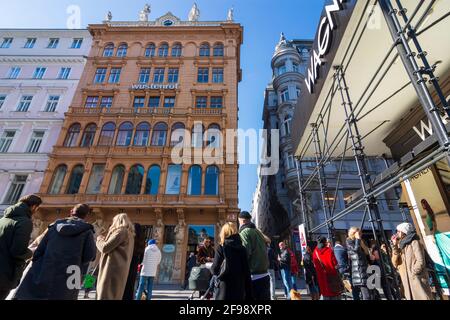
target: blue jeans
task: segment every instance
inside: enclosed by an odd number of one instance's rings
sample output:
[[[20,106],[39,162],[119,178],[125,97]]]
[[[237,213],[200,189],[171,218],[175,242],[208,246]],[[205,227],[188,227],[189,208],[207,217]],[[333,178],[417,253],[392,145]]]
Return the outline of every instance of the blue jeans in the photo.
[[[289,301],[290,299],[290,291],[292,287],[291,281],[291,277],[290,270],[287,268],[281,268],[280,271],[281,271],[281,275],[283,282],[286,296]]]
[[[136,300],[140,300],[144,291],[144,288],[147,292],[147,300],[151,300],[152,294],[152,290],[154,277],[144,276],[140,276],[139,284],[135,299]]]
[[[291,278],[292,288],[293,289],[297,291],[298,290],[297,287],[297,281],[296,283],[297,278],[295,274],[291,274]]]

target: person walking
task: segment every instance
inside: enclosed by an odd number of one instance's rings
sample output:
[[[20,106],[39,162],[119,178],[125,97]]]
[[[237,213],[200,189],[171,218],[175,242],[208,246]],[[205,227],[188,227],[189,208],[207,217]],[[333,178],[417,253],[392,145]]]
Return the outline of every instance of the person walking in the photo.
[[[320,298],[320,293],[317,280],[317,276],[311,254],[312,254],[311,246],[307,246],[305,249],[305,253],[304,253],[302,262],[304,270],[305,280],[306,283],[312,300],[319,300]]]
[[[291,256],[289,251],[285,243],[280,241],[279,246],[280,252],[279,257],[280,269],[282,280],[284,285],[285,297],[288,300],[290,300],[290,292],[292,288],[291,277]]]
[[[134,227],[127,214],[122,213],[115,216],[106,236],[98,236],[96,245],[101,254],[99,266],[99,276],[97,284],[97,300],[121,300],[125,289],[129,268],[131,262],[134,245],[134,238],[135,234]]]
[[[270,277],[268,272],[269,264],[269,260],[267,254],[266,243],[263,235],[251,221],[251,215],[246,211],[242,211],[239,215],[238,219],[240,224],[239,232],[243,245],[246,249],[247,253],[247,257],[250,269],[252,281],[252,296],[254,300],[270,300]]]
[[[32,252],[28,247],[30,241],[33,225],[31,218],[38,210],[42,202],[41,198],[35,195],[28,195],[19,199],[18,203],[5,209],[4,215],[0,220],[0,300],[4,300],[8,295],[11,290],[17,287],[19,283],[26,265],[26,261],[32,257]]]
[[[156,244],[156,240],[152,239],[148,241],[148,245],[145,249],[140,276],[139,285],[136,293],[135,300],[141,300],[142,295],[145,289],[146,291],[146,300],[151,300],[152,296],[152,291],[154,279],[156,275],[157,269],[161,261],[161,252]]]
[[[348,253],[346,248],[344,247],[340,241],[335,241],[335,245],[333,251],[334,253],[339,266],[338,270],[341,275],[343,276],[348,273],[349,269],[348,258]]]
[[[270,292],[271,300],[276,300],[276,278],[275,273],[279,270],[278,263],[277,255],[274,250],[271,246],[271,241],[269,237],[265,236],[265,238],[267,246],[267,254],[269,262],[269,266],[268,271],[270,279]]]
[[[247,258],[247,252],[241,241],[236,224],[231,222],[225,223],[220,232],[220,244],[217,250],[211,270],[213,275],[217,276],[217,292],[215,295],[215,300],[236,301],[251,300],[252,296],[251,287],[251,277],[250,270]]]
[[[299,268],[298,264],[297,259],[294,252],[288,246],[287,249],[289,251],[290,257],[290,264],[291,262],[290,269],[291,282],[292,286],[291,289],[293,289],[296,291],[298,290],[297,285],[297,277],[299,272]]]
[[[391,239],[393,244],[392,261],[394,267],[398,269],[403,285],[405,298],[408,300],[433,300],[433,297],[430,286],[428,282],[429,276],[427,269],[426,271],[425,253],[418,236],[413,225],[409,223],[402,223],[397,226],[397,232]]]
[[[316,271],[320,292],[324,300],[341,300],[340,296],[343,290],[343,285],[337,270],[338,268],[338,263],[332,249],[328,246],[326,237],[320,236],[317,242],[317,246],[313,253],[313,263]]]
[[[134,298],[136,284],[136,280],[138,273],[138,267],[139,263],[143,260],[144,253],[146,246],[145,241],[146,243],[145,234],[142,229],[142,226],[138,223],[134,224],[135,231],[134,246],[132,258],[130,265],[127,281],[125,288],[124,294],[122,300],[133,300]]]
[[[367,247],[362,239],[360,229],[356,227],[351,227],[348,232],[348,236],[346,244],[350,262],[351,274],[351,282],[352,286],[355,291],[355,295],[354,298],[360,298],[356,296],[360,292],[362,295],[363,300],[373,300],[372,295],[367,287],[367,280],[368,276],[367,272],[368,264],[367,256],[369,255],[369,251]]]
[[[96,255],[96,250],[94,238],[94,229],[92,225],[84,221],[90,211],[88,204],[77,204],[70,212],[70,217],[58,220],[48,226],[48,230],[35,251],[33,256],[31,268],[19,286],[15,296],[16,300],[77,300],[80,289],[76,286],[67,286],[74,274],[79,273],[82,277],[86,274],[89,263],[95,259]]]

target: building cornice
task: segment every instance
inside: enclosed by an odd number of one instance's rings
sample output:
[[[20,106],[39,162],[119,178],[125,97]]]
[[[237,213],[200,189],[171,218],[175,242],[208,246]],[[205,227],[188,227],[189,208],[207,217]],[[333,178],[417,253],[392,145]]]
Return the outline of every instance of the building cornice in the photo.
[[[69,63],[80,64],[84,64],[88,58],[85,56],[71,56],[67,55],[67,56],[63,55],[59,56],[35,55],[0,55],[0,63],[50,63],[61,64],[61,63],[65,64]]]

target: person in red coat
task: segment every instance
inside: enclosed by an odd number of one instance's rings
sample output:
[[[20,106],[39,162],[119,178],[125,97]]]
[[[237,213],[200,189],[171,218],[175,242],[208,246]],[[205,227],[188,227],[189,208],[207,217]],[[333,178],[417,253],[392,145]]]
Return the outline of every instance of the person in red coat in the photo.
[[[314,266],[316,270],[318,283],[323,300],[340,300],[341,292],[335,292],[332,287],[329,281],[330,277],[338,277],[337,271],[338,263],[333,252],[331,248],[327,246],[327,239],[324,237],[319,237],[317,247],[316,247],[312,256]]]
[[[287,248],[288,252],[289,252],[291,257],[290,262],[291,267],[290,268],[291,274],[291,278],[292,288],[297,291],[296,278],[299,272],[299,269],[297,260],[294,252],[289,248]]]

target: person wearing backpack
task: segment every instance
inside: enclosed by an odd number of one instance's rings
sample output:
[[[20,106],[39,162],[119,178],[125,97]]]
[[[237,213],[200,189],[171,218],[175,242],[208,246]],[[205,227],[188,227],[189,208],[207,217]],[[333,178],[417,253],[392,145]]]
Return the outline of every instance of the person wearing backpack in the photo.
[[[251,278],[249,265],[247,259],[247,253],[239,235],[236,224],[231,222],[226,222],[222,228],[220,234],[220,244],[217,250],[211,270],[213,274],[217,277],[215,300],[239,301],[246,300],[251,300]]]

